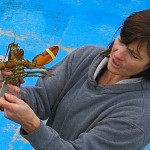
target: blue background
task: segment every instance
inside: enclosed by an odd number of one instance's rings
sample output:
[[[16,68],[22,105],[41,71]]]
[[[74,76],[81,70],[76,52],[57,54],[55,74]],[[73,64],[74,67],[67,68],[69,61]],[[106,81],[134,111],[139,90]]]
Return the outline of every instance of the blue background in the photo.
[[[0,55],[5,55],[8,44],[14,42],[14,34],[16,35],[15,42],[19,44],[21,48],[23,48],[25,52],[25,58],[32,60],[32,58],[38,54],[43,52],[47,48],[54,45],[59,45],[60,49],[58,54],[55,60],[50,63],[47,67],[49,67],[55,64],[76,48],[85,45],[93,45],[108,46],[110,42],[115,37],[114,35],[116,31],[121,25],[124,19],[133,12],[141,10],[150,8],[150,1],[146,0],[114,0],[116,1],[108,0],[43,0],[1,0],[0,3]],[[0,112],[0,150],[31,150],[33,149],[28,142],[19,135],[19,125],[8,120],[4,117],[2,112]],[[27,78],[23,86],[28,85],[34,85],[37,79],[38,78]],[[150,150],[149,144],[144,150]]]

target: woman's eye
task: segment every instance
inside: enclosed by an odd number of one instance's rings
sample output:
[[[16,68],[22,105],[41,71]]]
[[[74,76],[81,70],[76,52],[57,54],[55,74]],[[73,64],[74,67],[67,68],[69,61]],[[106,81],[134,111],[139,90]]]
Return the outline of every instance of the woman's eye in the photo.
[[[138,55],[136,53],[130,49],[128,49],[129,54],[136,59],[139,59]]]

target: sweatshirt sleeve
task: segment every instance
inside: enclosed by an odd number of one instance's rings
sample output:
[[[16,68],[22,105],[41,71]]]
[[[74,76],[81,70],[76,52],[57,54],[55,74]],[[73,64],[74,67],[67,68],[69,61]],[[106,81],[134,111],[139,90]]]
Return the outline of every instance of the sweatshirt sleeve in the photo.
[[[73,52],[70,56],[67,57],[63,60],[51,68],[50,69],[49,73],[55,75],[51,77],[47,76],[43,77],[40,77],[38,80],[35,86],[31,86],[21,87],[21,91],[19,95],[19,97],[28,103],[28,104],[38,116],[41,119],[47,119],[47,118],[50,114],[52,109],[57,102],[58,98],[62,91],[68,79],[71,74],[71,68],[73,60],[74,54]]]
[[[92,46],[85,46],[75,50],[60,62],[51,68],[50,73],[55,75],[51,77],[47,76],[43,78],[39,78],[36,84],[36,86],[32,87],[33,86],[22,87],[21,90],[19,97],[29,104],[29,105],[37,115],[39,118],[44,120],[48,118],[53,110],[56,108],[59,103],[61,99],[69,89],[75,82],[74,78],[73,81],[70,85],[70,82],[68,87],[68,84],[67,84],[72,75],[78,67],[85,59],[88,60],[87,58],[90,58],[92,54],[93,55],[96,56],[98,51],[100,54],[100,50],[104,50],[103,49],[98,47]]]
[[[78,138],[72,141],[68,141],[61,138],[57,132],[50,127],[47,126],[41,122],[41,124],[40,128],[33,132],[29,134],[23,134],[23,130],[21,129],[20,131],[22,136],[28,140],[33,147],[37,150],[132,150],[134,149],[139,150],[143,148],[144,136],[144,132],[139,128],[136,125],[132,124],[126,120],[124,120],[121,118],[107,118],[100,122],[93,128],[90,131],[80,134]]]

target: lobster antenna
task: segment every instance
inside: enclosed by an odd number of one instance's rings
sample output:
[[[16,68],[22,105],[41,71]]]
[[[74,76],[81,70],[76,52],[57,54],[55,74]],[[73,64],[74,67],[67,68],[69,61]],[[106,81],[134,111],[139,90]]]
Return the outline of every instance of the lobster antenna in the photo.
[[[9,44],[4,58],[3,62],[5,62],[8,52],[10,48],[10,44]],[[15,44],[16,35],[14,32],[14,42]]]
[[[14,42],[15,44],[16,35],[14,32]]]
[[[7,56],[10,46],[10,44],[9,44],[4,58],[3,62],[5,62]]]

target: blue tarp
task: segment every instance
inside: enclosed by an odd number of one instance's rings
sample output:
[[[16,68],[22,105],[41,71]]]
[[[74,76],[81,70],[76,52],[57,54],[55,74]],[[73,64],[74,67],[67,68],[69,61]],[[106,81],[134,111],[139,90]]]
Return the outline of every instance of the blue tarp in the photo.
[[[60,49],[58,54],[56,58],[48,67],[55,64],[76,48],[85,45],[91,45],[108,46],[111,40],[119,33],[115,34],[116,30],[121,26],[123,20],[134,11],[137,11],[150,8],[150,1],[146,0],[114,0],[116,1],[108,0],[104,1],[104,0],[55,0],[12,0],[14,1],[6,0],[1,0],[0,3],[0,55],[5,55],[8,44],[14,42],[14,33],[15,35],[15,42],[19,44],[20,47],[24,49],[25,53],[25,58],[31,60],[36,55],[43,52],[47,48],[54,45],[59,45]],[[33,149],[27,141],[22,138],[19,134],[19,125],[12,122],[3,117],[3,113],[1,111],[0,116],[0,150],[31,150]],[[36,78],[26,79],[25,85],[32,85],[36,82]],[[149,145],[145,150],[150,150]]]

